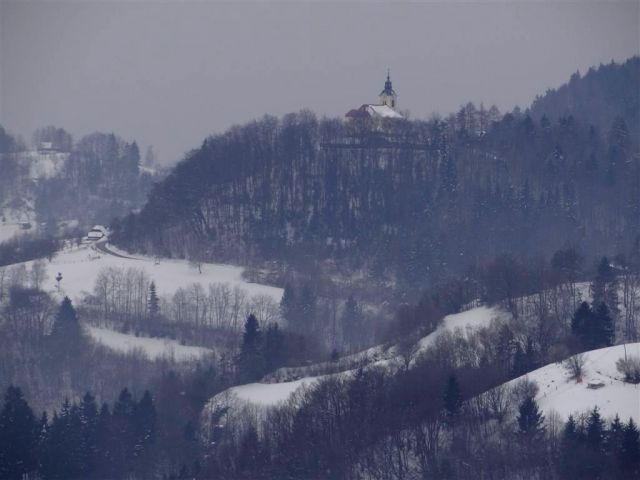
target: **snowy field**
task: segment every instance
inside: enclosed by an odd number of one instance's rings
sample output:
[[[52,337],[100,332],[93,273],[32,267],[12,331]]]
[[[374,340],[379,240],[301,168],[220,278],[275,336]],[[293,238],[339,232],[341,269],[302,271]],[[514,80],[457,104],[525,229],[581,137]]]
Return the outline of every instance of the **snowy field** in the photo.
[[[550,364],[512,381],[507,384],[511,386],[521,378],[525,378],[535,381],[540,388],[536,400],[546,415],[553,411],[558,412],[564,421],[571,414],[579,414],[598,406],[601,414],[604,418],[612,418],[617,413],[624,422],[631,418],[640,423],[640,386],[622,382],[623,377],[616,369],[616,361],[625,355],[625,346],[619,345],[611,347],[585,352],[586,361],[582,384],[569,379],[566,369],[559,363]],[[627,355],[640,356],[640,343],[626,344]],[[597,389],[587,388],[589,384],[603,383],[604,387]]]
[[[87,327],[88,332],[93,339],[99,343],[113,350],[125,353],[131,353],[140,352],[145,354],[150,360],[154,360],[164,358],[173,359],[176,361],[184,361],[195,360],[213,354],[212,350],[201,347],[181,345],[180,343],[174,340],[157,338],[139,337],[132,335],[120,333],[112,330],[94,327]]]
[[[55,256],[52,262],[45,261],[48,277],[44,289],[56,292],[56,274],[61,273],[63,278],[60,284],[61,294],[69,296],[73,300],[78,300],[88,293],[92,293],[98,273],[104,268],[109,267],[142,269],[155,282],[159,295],[171,295],[179,288],[184,288],[193,283],[199,283],[206,289],[210,283],[226,283],[232,288],[237,286],[241,288],[249,295],[267,295],[279,303],[283,293],[282,289],[266,285],[246,282],[242,277],[243,267],[219,264],[202,264],[202,273],[190,266],[188,261],[164,259],[157,262],[152,258],[140,256],[132,256],[132,258],[123,258],[94,250],[89,245],[60,252]],[[26,262],[27,267],[31,268],[32,262]]]
[[[287,401],[295,391],[304,385],[309,386],[316,382],[321,377],[306,377],[295,381],[269,384],[259,383],[253,383],[230,388],[228,392],[243,401],[260,406],[273,406]]]
[[[471,333],[485,327],[489,326],[493,320],[500,320],[505,321],[509,319],[511,315],[496,307],[491,307],[481,306],[462,312],[445,316],[440,326],[435,331],[419,340],[419,351],[423,351],[432,346],[437,339],[444,333],[448,331],[454,333],[457,329],[467,333]]]

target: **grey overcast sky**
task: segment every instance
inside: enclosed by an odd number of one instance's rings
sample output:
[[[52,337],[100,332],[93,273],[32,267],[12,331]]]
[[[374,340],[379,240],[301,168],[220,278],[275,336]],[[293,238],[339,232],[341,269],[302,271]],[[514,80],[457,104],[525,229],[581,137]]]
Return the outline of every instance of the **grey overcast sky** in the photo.
[[[573,72],[613,60],[620,61],[640,52],[639,1],[625,2],[503,1],[449,2],[264,2],[22,1],[0,0],[0,123],[12,133],[21,134],[28,141],[36,127],[52,124],[66,128],[76,137],[95,131],[112,131],[130,141],[136,139],[143,149],[151,143],[164,163],[174,162],[190,149],[199,146],[205,136],[268,113],[278,115],[308,107],[321,115],[340,116],[353,107],[376,101],[389,66],[401,109],[408,109],[413,117],[428,117],[432,112],[447,114],[469,100],[487,105],[495,104],[503,111],[530,104],[535,95],[565,82]]]

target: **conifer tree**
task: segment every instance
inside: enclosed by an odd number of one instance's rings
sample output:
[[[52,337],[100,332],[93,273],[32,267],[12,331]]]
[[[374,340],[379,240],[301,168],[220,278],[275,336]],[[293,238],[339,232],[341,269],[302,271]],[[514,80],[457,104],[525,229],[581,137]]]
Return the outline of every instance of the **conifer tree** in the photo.
[[[135,430],[136,440],[136,456],[141,456],[148,446],[155,442],[156,430],[156,409],[151,394],[147,389],[144,393],[141,399],[135,407],[133,418],[133,422]]]
[[[561,478],[568,479],[576,478],[580,469],[582,459],[579,454],[581,436],[575,421],[574,417],[570,415],[563,430],[560,446],[560,452],[558,462],[558,468]]]
[[[544,417],[540,411],[537,403],[533,397],[526,397],[519,407],[519,413],[517,418],[519,430],[521,434],[529,439],[537,439],[544,431]]]
[[[602,257],[597,267],[597,272],[596,277],[591,285],[592,301],[593,310],[597,309],[601,303],[606,304],[614,320],[616,320],[619,314],[618,285],[618,279],[615,271],[607,257]]]
[[[133,419],[135,403],[131,394],[126,387],[121,392],[117,400],[114,405],[111,419],[112,435],[110,445],[110,449],[114,466],[121,474],[130,471],[134,454],[135,442],[136,440],[133,425]]]
[[[591,308],[587,302],[582,302],[574,314],[571,321],[571,331],[581,342],[585,347],[589,343],[590,331],[592,327],[593,319],[593,313]]]
[[[615,337],[615,330],[614,322],[607,304],[603,302],[598,307],[593,317],[594,324],[592,330],[592,338],[591,345],[595,348],[610,346],[613,344]]]
[[[243,338],[238,359],[238,365],[239,375],[242,381],[252,382],[258,380],[262,375],[264,371],[264,359],[262,349],[262,336],[257,319],[252,313],[246,320],[244,329]]]
[[[37,451],[37,467],[38,471],[42,473],[43,469],[47,462],[46,456],[48,455],[47,446],[50,430],[48,416],[46,411],[44,411],[41,416],[38,426]]]
[[[619,452],[619,463],[621,472],[623,476],[622,478],[638,478],[640,475],[640,434],[636,425],[632,418],[630,418],[628,423],[624,428],[620,451]]]
[[[459,384],[455,375],[450,375],[446,387],[444,397],[444,404],[446,413],[449,420],[453,423],[457,417],[462,407],[462,396]]]
[[[605,449],[609,457],[614,468],[619,469],[618,457],[621,449],[625,426],[620,419],[617,413],[606,435],[605,440]]]
[[[605,430],[604,422],[601,417],[597,407],[595,407],[590,413],[587,421],[585,443],[588,452],[585,458],[585,468],[589,478],[599,478],[603,469],[605,458],[604,448]]]
[[[3,407],[0,413],[0,478],[12,480],[21,480],[25,474],[34,471],[37,466],[35,455],[38,437],[37,424],[33,412],[24,398],[20,389],[11,385],[5,393]]]
[[[77,361],[83,348],[85,340],[82,328],[80,324],[75,310],[69,298],[65,297],[62,302],[55,317],[52,330],[50,337],[50,343],[51,353],[54,358],[62,360],[67,365],[72,362]]]
[[[101,472],[106,476],[112,477],[115,476],[115,465],[113,460],[114,456],[114,446],[112,441],[113,433],[111,412],[107,403],[103,403],[98,416],[97,429],[97,449],[99,453],[97,459],[97,471]]]
[[[149,287],[148,309],[149,315],[149,320],[153,322],[158,319],[159,311],[160,311],[159,300],[156,290],[156,286],[154,281],[152,281]]]
[[[83,476],[88,476],[93,472],[97,465],[99,452],[98,449],[98,433],[99,421],[97,405],[94,397],[87,391],[82,400],[80,406],[80,414],[82,438],[82,448],[81,452],[82,458],[82,472]]]

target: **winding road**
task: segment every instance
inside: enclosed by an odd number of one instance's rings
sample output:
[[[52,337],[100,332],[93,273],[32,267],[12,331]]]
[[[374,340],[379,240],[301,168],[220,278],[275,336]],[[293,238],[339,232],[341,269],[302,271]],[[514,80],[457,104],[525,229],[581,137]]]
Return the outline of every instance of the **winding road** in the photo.
[[[139,260],[136,258],[122,255],[111,250],[107,246],[108,240],[106,237],[95,243],[96,249],[108,255],[114,256],[120,258],[134,260]]]

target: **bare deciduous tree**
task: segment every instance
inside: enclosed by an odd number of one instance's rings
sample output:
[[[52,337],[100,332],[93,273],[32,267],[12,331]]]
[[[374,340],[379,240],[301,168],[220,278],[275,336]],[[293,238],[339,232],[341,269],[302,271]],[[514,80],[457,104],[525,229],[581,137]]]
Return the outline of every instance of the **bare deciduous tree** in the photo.
[[[573,380],[580,381],[585,372],[585,368],[586,358],[583,353],[579,353],[570,357],[563,362],[564,367],[570,375],[570,379]]]

